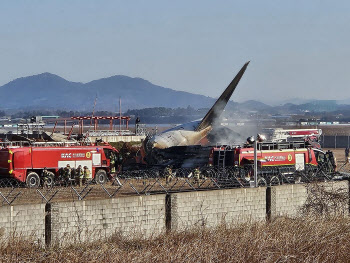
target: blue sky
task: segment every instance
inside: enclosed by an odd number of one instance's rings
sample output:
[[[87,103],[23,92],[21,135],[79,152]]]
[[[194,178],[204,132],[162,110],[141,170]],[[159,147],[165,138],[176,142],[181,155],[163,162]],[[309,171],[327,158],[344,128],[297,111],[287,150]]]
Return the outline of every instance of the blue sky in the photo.
[[[215,97],[219,95],[246,61],[252,61],[232,99],[237,101],[255,99],[267,102],[281,101],[293,98],[316,99],[349,99],[348,88],[350,84],[349,64],[350,56],[350,2],[346,1],[190,1],[73,1],[28,1],[0,1],[0,86],[16,78],[46,72],[51,72],[72,81],[85,82],[104,77],[121,74],[133,77],[141,77],[161,86]]]

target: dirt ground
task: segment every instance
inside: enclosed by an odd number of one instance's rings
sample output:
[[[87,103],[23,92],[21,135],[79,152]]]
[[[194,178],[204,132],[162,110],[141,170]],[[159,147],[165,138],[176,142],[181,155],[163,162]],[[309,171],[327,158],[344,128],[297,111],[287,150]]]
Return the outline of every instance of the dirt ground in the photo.
[[[196,187],[199,185],[202,190],[216,188],[215,184],[209,179],[201,179],[199,183],[195,183],[193,178],[188,179],[182,178],[175,178],[167,184],[165,178],[149,178],[147,179],[120,179],[108,182],[102,186],[94,183],[80,187],[75,185],[67,186],[56,186],[52,188],[43,188],[31,189],[23,187],[15,188],[0,188],[0,206],[8,205],[10,203],[14,205],[19,204],[40,203],[66,201],[73,201],[112,198],[116,197],[134,195],[144,195],[160,193],[166,193],[166,191],[188,191],[193,190],[192,186]]]
[[[336,158],[337,162],[337,169],[341,172],[346,172],[350,173],[350,165],[347,161],[346,163],[345,153],[345,149],[343,148],[331,149],[333,148],[326,148],[325,151],[329,150],[333,152]]]
[[[345,149],[343,148],[336,148],[338,149],[330,148],[326,148],[323,150],[328,151],[328,150],[332,151],[337,159],[338,162],[344,163],[345,161]]]

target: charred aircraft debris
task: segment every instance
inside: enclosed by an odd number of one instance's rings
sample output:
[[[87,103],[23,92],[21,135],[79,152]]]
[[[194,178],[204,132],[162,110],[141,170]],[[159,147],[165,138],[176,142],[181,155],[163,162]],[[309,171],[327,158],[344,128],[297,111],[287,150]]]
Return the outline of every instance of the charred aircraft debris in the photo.
[[[216,122],[222,113],[243,75],[249,63],[247,61],[218,99],[202,120],[198,120],[183,124],[167,130],[161,133],[148,138],[144,142],[143,147],[146,155],[145,159],[148,164],[159,164],[171,159],[174,155],[179,156],[179,151],[184,153],[187,152],[189,153],[184,155],[188,157],[192,156],[192,159],[201,159],[197,156],[202,156],[202,150],[198,150],[199,148],[194,146],[201,144],[200,143],[213,129],[217,127]],[[189,162],[189,158],[184,158]]]

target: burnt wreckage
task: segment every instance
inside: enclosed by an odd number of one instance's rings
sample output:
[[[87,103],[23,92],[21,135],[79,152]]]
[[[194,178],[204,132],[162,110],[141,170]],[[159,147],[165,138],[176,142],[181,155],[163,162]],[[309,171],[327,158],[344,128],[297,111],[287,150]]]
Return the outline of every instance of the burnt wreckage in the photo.
[[[146,139],[143,144],[143,154],[142,159],[148,165],[153,166],[164,166],[171,165],[175,168],[188,168],[201,167],[202,170],[208,170],[217,169],[229,171],[233,175],[242,180],[249,181],[253,171],[254,150],[252,144],[238,145],[234,146],[230,145],[220,146],[201,146],[200,144],[203,140],[210,136],[210,132],[215,128],[221,128],[214,124],[221,114],[243,75],[249,63],[248,61],[242,68],[212,107],[202,120],[183,124]],[[336,161],[332,152],[323,152],[317,144],[304,140],[305,141],[283,142],[258,142],[258,169],[259,177],[267,181],[297,181],[296,176],[302,174],[313,177],[328,178],[335,174],[336,166]]]

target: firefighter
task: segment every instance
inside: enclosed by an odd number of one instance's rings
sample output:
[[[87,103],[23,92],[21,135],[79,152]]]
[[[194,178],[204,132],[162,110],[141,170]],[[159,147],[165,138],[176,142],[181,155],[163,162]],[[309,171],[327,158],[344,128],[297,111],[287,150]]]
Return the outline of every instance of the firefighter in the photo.
[[[346,148],[345,149],[345,161],[348,162],[349,155],[349,151],[350,152],[348,147]]]
[[[91,172],[90,171],[87,166],[84,166],[84,183],[90,182],[92,178]]]
[[[166,179],[166,183],[167,185],[170,181],[171,183],[172,177],[172,168],[169,164],[164,170],[164,176]]]
[[[201,176],[201,173],[199,168],[198,166],[194,169],[193,174],[194,178],[194,182],[199,185],[199,181]]]
[[[59,168],[58,172],[60,180],[61,180],[65,178],[65,168],[61,167],[62,168]]]
[[[65,177],[65,179],[68,183],[71,178],[72,170],[70,166],[70,164],[67,164],[65,168],[64,167],[65,175],[64,173]]]
[[[46,167],[45,166],[42,172],[43,186],[42,184],[43,188],[49,188],[49,181],[48,183],[49,177],[48,179],[49,174]]]
[[[76,182],[79,183],[79,186],[82,187],[83,180],[84,174],[84,172],[81,165],[80,164],[76,170]]]
[[[116,157],[114,153],[112,152],[110,158],[110,162],[111,172],[113,175],[116,171],[115,166],[116,161]]]

